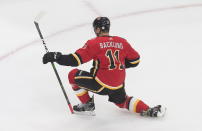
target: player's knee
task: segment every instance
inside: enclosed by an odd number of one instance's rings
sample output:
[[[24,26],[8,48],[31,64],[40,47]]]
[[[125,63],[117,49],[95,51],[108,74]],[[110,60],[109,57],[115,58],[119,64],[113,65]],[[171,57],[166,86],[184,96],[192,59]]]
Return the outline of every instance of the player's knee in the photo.
[[[78,69],[74,69],[70,71],[68,75],[69,83],[71,84],[75,84],[75,79],[74,81],[75,76],[78,71]]]
[[[117,103],[114,104],[120,108],[124,108],[128,109],[130,100],[132,99],[132,97],[126,96],[125,101],[121,103],[117,104]]]

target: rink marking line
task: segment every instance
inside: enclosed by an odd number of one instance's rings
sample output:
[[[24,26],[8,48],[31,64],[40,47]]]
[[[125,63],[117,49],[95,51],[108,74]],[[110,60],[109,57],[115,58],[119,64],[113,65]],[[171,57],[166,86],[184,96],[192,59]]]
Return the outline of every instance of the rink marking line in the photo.
[[[28,43],[20,46],[13,50],[9,52],[4,54],[5,55],[0,56],[0,61],[1,61],[6,58],[10,56],[11,55],[13,55],[21,50],[23,50],[23,49],[35,44],[38,42],[39,42],[39,40],[35,40],[33,41]]]
[[[146,10],[139,11],[123,14],[118,16],[110,17],[113,19],[117,19],[126,17],[130,17],[136,15],[149,14],[147,13],[161,12],[171,10],[175,10],[187,8],[200,7],[202,6],[202,3],[198,3],[198,4],[181,5],[177,6],[166,7],[162,8],[158,8]]]
[[[88,8],[98,16],[102,16],[102,13],[99,12],[95,7],[96,6],[92,6],[94,5],[90,2],[88,1],[83,1]]]
[[[10,56],[13,55],[18,52],[22,50],[35,44],[37,44],[42,40],[38,39],[33,41],[20,46],[13,50],[9,52],[5,53],[5,54],[0,56],[0,61],[1,61]],[[79,28],[89,25],[91,23],[83,23],[85,24],[81,24],[73,26],[63,30],[58,31],[49,35],[45,37],[44,38],[44,39],[51,38],[65,32],[68,32],[76,29]]]
[[[202,7],[202,3],[197,3],[199,4],[193,4],[183,5],[175,6],[160,8],[151,9],[147,10],[137,11],[116,16],[112,17],[109,18],[113,19],[118,19],[132,16],[145,14],[150,13],[161,12],[171,10],[175,10],[187,8],[200,7]],[[37,40],[33,40],[33,41],[20,46],[15,49],[0,56],[0,61],[4,60],[4,59],[9,57],[9,56],[13,55],[22,50],[40,42],[40,41],[38,38]],[[80,28],[90,25],[92,23],[85,23],[81,24],[75,25],[65,29],[61,30],[49,35],[46,38],[45,36],[45,40],[47,38],[51,38],[65,32],[67,32]],[[88,2],[86,3],[88,3],[88,7],[93,11],[97,11],[95,12],[98,16],[99,15],[101,14],[94,8],[96,7],[92,7],[94,6]]]

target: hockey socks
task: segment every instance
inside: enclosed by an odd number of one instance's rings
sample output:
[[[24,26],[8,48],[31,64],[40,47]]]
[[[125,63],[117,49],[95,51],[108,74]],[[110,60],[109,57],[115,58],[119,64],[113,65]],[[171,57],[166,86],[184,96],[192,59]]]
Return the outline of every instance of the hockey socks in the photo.
[[[149,109],[149,106],[147,105],[142,101],[138,99],[132,97],[129,102],[128,105],[128,109],[130,112],[141,113],[143,111],[145,111]]]
[[[125,101],[124,102],[120,104],[116,104],[117,106],[121,108],[125,108],[129,110],[130,112],[141,113],[143,111],[145,111],[149,109],[149,106],[147,105],[142,101],[138,99],[131,97],[129,97],[127,96]]]
[[[82,104],[83,102],[83,104],[88,102],[90,99],[90,95],[89,97],[88,91],[87,91],[84,89],[79,88],[76,90],[74,89],[75,92],[77,97],[78,97],[81,102]],[[74,86],[74,88],[75,88],[75,87]]]
[[[87,90],[81,88],[76,85],[74,78],[78,70],[79,69],[74,69],[71,71],[70,72],[68,76],[69,82],[71,85],[77,96],[81,102],[82,103],[87,103],[90,99],[90,97]]]

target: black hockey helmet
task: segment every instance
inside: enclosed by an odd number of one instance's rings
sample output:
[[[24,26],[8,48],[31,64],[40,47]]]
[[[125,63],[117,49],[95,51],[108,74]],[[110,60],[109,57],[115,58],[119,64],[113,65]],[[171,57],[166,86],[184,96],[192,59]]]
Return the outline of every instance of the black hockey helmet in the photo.
[[[106,17],[98,17],[94,20],[93,25],[94,29],[100,28],[101,30],[101,31],[105,32],[109,32],[110,26],[110,20]]]

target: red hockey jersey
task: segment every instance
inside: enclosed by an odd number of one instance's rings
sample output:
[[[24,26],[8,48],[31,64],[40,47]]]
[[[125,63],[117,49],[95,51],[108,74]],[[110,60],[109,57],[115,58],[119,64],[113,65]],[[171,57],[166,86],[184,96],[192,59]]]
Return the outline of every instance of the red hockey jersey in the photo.
[[[93,62],[93,67],[91,70],[91,72],[95,78],[96,81],[105,87],[114,90],[123,87],[123,84],[125,80],[125,60],[128,60],[130,64],[138,64],[139,62],[139,55],[131,46],[125,39],[115,36],[106,36],[102,37],[97,37],[93,39],[87,41],[83,48],[78,49],[75,53],[79,55],[79,59],[77,56],[79,63],[85,63],[93,59],[94,63]]]

